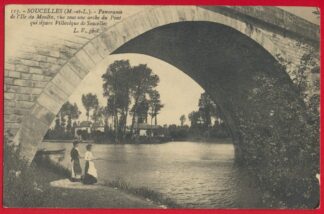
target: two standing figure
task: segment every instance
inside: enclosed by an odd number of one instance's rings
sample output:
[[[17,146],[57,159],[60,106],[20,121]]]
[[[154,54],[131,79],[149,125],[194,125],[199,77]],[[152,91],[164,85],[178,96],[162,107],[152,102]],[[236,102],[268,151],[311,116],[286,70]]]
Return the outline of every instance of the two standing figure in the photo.
[[[73,143],[73,147],[70,154],[71,156],[72,168],[71,181],[74,182],[78,182],[82,181],[85,184],[93,184],[97,182],[97,171],[93,162],[94,158],[91,151],[92,150],[92,146],[93,145],[89,144],[86,146],[86,150],[84,158],[85,160],[85,172],[83,178],[82,175],[82,171],[80,161],[81,156],[80,155],[78,148],[79,143],[78,141],[74,141]]]

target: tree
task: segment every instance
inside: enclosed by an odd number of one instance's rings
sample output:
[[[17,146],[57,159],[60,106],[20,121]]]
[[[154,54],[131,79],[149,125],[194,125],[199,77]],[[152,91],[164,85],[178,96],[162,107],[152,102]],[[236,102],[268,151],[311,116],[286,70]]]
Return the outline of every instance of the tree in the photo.
[[[90,116],[89,114],[91,110],[97,108],[99,103],[98,104],[98,99],[96,95],[91,93],[89,93],[85,95],[83,93],[82,98],[82,102],[86,111],[87,120],[89,121],[89,116]]]
[[[201,123],[202,125],[201,112],[197,111],[192,111],[188,116],[189,119],[191,123],[191,127],[195,128],[200,127]]]
[[[92,119],[94,122],[95,123],[103,124],[104,123],[105,107],[99,106],[97,106],[94,110],[93,112]]]
[[[107,112],[111,113],[113,120],[114,128],[116,137],[117,139],[121,135],[125,137],[127,118],[128,117],[129,107],[131,100],[131,93],[134,86],[134,76],[133,71],[129,63],[129,60],[118,60],[111,64],[110,64],[105,73],[102,75],[103,83],[104,96],[107,97]]]
[[[135,110],[135,106],[133,106],[133,109],[131,111],[134,116],[134,113],[137,117],[137,123],[147,123],[147,120],[149,108],[149,102],[146,98],[142,98],[141,102],[140,100]]]
[[[186,116],[185,115],[181,115],[180,118],[181,127],[183,127],[186,120]]]
[[[131,67],[128,60],[118,60],[110,64],[105,73],[102,75],[103,83],[104,96],[107,97],[107,111],[113,118],[113,125],[115,132],[116,140],[121,137],[126,137],[126,129],[128,114],[132,114],[131,133],[132,135],[136,118],[146,122],[149,107],[153,107],[149,103],[147,99],[159,82],[159,78],[157,75],[153,74],[151,69],[146,66],[148,65],[141,64],[137,66]],[[158,106],[159,99],[153,101],[156,102],[154,112],[155,119],[162,106],[160,103]],[[134,105],[130,108],[131,103]]]
[[[66,131],[70,132],[74,131],[72,129],[72,120],[78,119],[81,112],[80,112],[76,103],[72,104],[69,102],[67,102],[62,105],[64,106],[62,106],[59,114],[61,115],[61,126],[66,128]],[[67,116],[67,123],[65,126],[65,119]]]
[[[206,92],[205,92],[201,94],[201,98],[200,96],[198,107],[199,105],[199,111],[201,112],[201,116],[203,120],[204,128],[207,128],[211,126],[211,119],[212,115],[214,115],[216,107],[215,103],[214,103]]]
[[[134,104],[133,109],[135,109],[136,110],[139,103],[146,95],[152,92],[152,91],[157,85],[159,81],[159,77],[157,75],[153,74],[151,69],[145,64],[141,64],[137,66],[136,66],[132,69],[134,73],[133,78],[134,76],[134,86],[132,92],[132,96],[134,100]],[[131,134],[133,134],[133,130],[134,128],[136,115],[137,111],[134,111],[132,117],[131,130],[130,128]]]
[[[149,92],[150,101],[149,99],[150,114],[151,118],[151,124],[152,126],[152,121],[154,117],[155,119],[155,125],[157,125],[157,115],[158,115],[160,111],[164,106],[165,105],[161,104],[160,95],[158,91],[157,90],[153,90]]]

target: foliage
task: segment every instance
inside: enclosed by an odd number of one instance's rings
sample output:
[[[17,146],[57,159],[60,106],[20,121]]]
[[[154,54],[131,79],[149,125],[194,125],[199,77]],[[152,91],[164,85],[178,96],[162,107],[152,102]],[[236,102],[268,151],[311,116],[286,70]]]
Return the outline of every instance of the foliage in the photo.
[[[127,118],[130,113],[132,116],[132,120],[130,132],[132,136],[135,123],[137,118],[137,123],[142,122],[147,122],[147,117],[150,109],[151,120],[154,116],[155,120],[159,111],[164,106],[160,104],[159,93],[154,90],[159,81],[159,77],[153,73],[151,69],[147,67],[147,65],[142,64],[132,67],[128,60],[118,60],[111,64],[110,64],[105,73],[102,75],[103,83],[104,96],[107,97],[106,115],[110,114],[113,118],[113,129],[115,133],[116,140],[125,139],[127,132],[126,134]],[[134,106],[130,107],[131,103]]]
[[[136,110],[138,109],[138,105],[140,105],[140,102],[146,99],[147,95],[151,94],[151,96],[152,96],[154,88],[158,85],[159,81],[159,77],[157,75],[153,74],[152,70],[145,65],[143,64],[139,64],[141,65],[135,66],[132,69],[134,73],[134,86],[132,91],[132,95],[134,100],[134,105],[132,109],[135,109],[132,113],[132,120],[130,132],[133,134],[134,124],[135,126],[135,120],[138,115]]]
[[[4,183],[3,202],[5,207],[34,207],[41,206],[44,200],[44,196],[48,193],[44,191],[44,188],[40,184],[36,182],[37,175],[35,165],[29,166],[28,161],[20,157],[20,150],[17,146],[13,145],[9,138],[11,136],[5,135],[4,138],[4,170],[3,168],[4,176]]]
[[[161,104],[161,101],[159,92],[157,90],[153,90],[149,92],[150,101],[149,99],[150,114],[151,118],[151,124],[152,126],[152,121],[154,117],[155,119],[155,120],[154,124],[157,125],[157,116],[161,110],[164,106],[165,105]]]
[[[186,116],[185,115],[181,115],[179,119],[180,119],[181,128],[182,127],[183,127],[186,120]]]
[[[315,207],[318,199],[318,183],[314,175],[319,172],[318,164],[319,132],[318,96],[311,98],[311,104],[304,104],[307,87],[306,68],[311,60],[307,54],[302,58],[301,65],[296,72],[295,86],[283,79],[278,79],[272,78],[266,74],[259,74],[253,77],[258,81],[257,87],[252,90],[248,95],[249,102],[238,107],[233,115],[238,120],[240,135],[240,150],[244,157],[239,161],[250,167],[256,175],[260,184],[264,191],[264,200],[268,203],[280,204],[283,207],[292,207],[296,208]],[[284,70],[285,66],[280,69]]]
[[[87,120],[89,121],[90,111],[97,108],[99,103],[98,104],[98,99],[96,95],[91,93],[89,93],[85,95],[82,95],[82,102],[86,111]]]

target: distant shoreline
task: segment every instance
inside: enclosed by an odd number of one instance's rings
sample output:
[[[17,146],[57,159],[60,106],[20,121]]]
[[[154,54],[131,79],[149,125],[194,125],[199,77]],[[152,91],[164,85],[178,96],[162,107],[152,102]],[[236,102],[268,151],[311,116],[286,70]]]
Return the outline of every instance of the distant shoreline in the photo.
[[[232,144],[232,142],[231,138],[223,138],[203,139],[199,139],[195,138],[197,139],[171,139],[159,141],[160,142],[154,141],[147,141],[140,143],[141,142],[131,141],[127,141],[120,143],[108,142],[98,143],[94,141],[96,140],[83,140],[79,142],[83,144],[88,143],[96,144],[111,145],[109,144],[116,145],[130,145],[149,144],[159,144],[177,142],[184,142],[189,141],[195,143],[200,143],[225,144]],[[50,139],[52,140],[43,140],[43,143],[71,143],[75,140],[74,139],[68,140],[64,140],[58,139],[60,140],[56,140]]]

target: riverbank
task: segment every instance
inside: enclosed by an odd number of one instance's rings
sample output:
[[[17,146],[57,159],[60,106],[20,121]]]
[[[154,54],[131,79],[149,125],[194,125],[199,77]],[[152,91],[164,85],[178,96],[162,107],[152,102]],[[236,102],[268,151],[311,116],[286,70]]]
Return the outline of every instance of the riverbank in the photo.
[[[43,207],[64,207],[66,208],[81,207],[112,208],[176,208],[181,206],[178,205],[169,198],[160,193],[145,187],[133,187],[128,183],[120,179],[111,181],[103,180],[94,185],[85,185],[78,183],[70,182],[68,178],[70,174],[69,170],[59,164],[52,161],[48,158],[40,157],[36,157],[35,161],[37,164],[37,171],[39,174],[35,177],[43,179],[37,179],[37,183],[44,187],[54,195],[58,196],[58,200],[51,200],[50,198],[44,202]]]
[[[150,200],[130,194],[124,192],[117,189],[105,186],[101,184],[97,184],[94,186],[92,186],[96,188],[77,188],[64,186],[60,187],[54,187],[50,185],[51,182],[64,179],[64,177],[58,174],[46,169],[42,167],[38,167],[36,178],[37,188],[38,192],[43,192],[50,193],[43,197],[41,203],[36,206],[41,207],[52,208],[56,207],[65,208],[157,208],[161,206]]]

